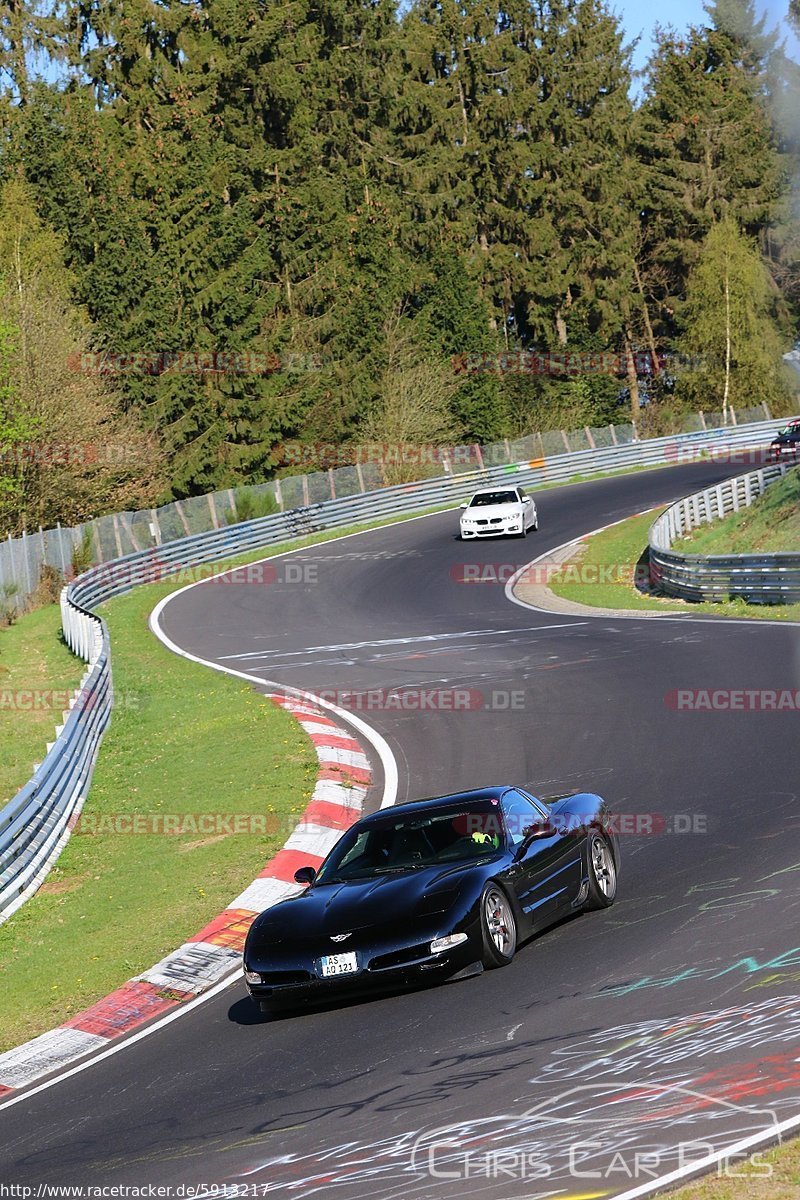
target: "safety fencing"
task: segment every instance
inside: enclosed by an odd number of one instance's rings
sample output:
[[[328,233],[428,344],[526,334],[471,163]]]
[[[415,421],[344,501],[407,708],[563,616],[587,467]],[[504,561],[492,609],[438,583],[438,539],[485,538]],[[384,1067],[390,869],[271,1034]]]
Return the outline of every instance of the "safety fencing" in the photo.
[[[402,466],[405,479],[428,480],[438,477],[472,477],[474,472],[534,461],[553,461],[582,451],[598,453],[639,443],[635,424],[625,423],[600,427],[548,431],[484,446],[473,444],[446,447],[404,444],[336,445],[292,443],[276,448],[276,456],[291,462],[297,473],[258,484],[176,501],[156,508],[110,514],[76,526],[26,532],[21,537],[0,539],[0,621],[4,608],[13,614],[24,611],[37,587],[45,564],[68,579],[76,550],[82,553],[87,561],[98,565],[178,539],[230,526],[252,517],[307,508],[332,500],[345,500],[376,491],[392,481],[387,475]],[[681,432],[698,437],[724,437],[736,429],[721,427],[721,413],[699,413],[687,415]],[[731,413],[733,427],[771,417],[766,404]],[[338,462],[350,455],[356,462],[301,474],[303,467],[318,462]]]
[[[330,500],[207,531],[143,549],[94,566],[64,588],[61,598],[64,636],[71,649],[89,665],[62,729],[32,779],[0,812],[0,923],[35,891],[58,856],[85,799],[102,736],[110,716],[112,701],[111,659],[107,627],[93,610],[105,601],[140,584],[167,579],[190,567],[225,560],[302,536],[373,520],[455,506],[480,486],[497,484],[518,485],[531,489],[594,474],[667,463],[679,463],[715,455],[727,460],[764,445],[785,422],[772,420],[733,428],[715,429],[494,466]]]
[[[68,710],[63,716],[63,725],[57,728],[55,741],[27,784],[0,812],[0,923],[9,917],[41,884],[61,852],[86,798],[102,735],[109,722],[112,706],[112,683],[108,632],[104,622],[69,600],[66,587],[61,597],[62,621],[65,637],[73,652],[89,664]]]
[[[704,491],[685,498],[668,508],[654,523],[649,534],[650,583],[664,594],[692,601],[716,601],[740,598],[752,604],[780,604],[800,601],[800,553],[761,553],[730,555],[709,555],[682,553],[674,549],[675,543],[688,533],[704,524],[712,523],[750,506],[770,486],[784,477],[790,468],[784,464],[775,464],[744,475],[734,477]]]

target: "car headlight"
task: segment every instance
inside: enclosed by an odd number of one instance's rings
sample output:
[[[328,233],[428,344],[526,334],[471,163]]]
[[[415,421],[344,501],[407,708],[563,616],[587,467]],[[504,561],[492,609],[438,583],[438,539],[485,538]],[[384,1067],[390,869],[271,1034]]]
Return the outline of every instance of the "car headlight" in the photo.
[[[431,954],[440,954],[463,943],[468,940],[468,935],[463,932],[448,935],[435,939],[431,942],[430,948]]]
[[[260,973],[258,972],[245,969],[244,974],[245,979],[248,984],[258,984],[262,982]]]

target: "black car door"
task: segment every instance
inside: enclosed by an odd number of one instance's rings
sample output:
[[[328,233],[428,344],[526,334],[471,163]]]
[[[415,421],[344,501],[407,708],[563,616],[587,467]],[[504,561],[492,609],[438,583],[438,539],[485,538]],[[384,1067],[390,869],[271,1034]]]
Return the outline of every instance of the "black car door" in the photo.
[[[530,929],[540,928],[556,919],[569,908],[580,888],[582,872],[580,840],[562,827],[551,828],[547,822],[547,811],[518,789],[510,789],[502,796],[501,803],[509,847],[515,855],[515,860],[505,873],[504,881],[516,897],[524,920]]]

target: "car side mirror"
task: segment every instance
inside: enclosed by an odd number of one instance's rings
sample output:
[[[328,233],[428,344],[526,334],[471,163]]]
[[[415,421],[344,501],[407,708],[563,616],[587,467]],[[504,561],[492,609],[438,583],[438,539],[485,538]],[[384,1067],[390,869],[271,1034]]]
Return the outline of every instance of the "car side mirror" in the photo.
[[[298,867],[294,874],[294,878],[297,883],[304,884],[311,886],[315,881],[317,874],[316,869],[309,865]]]
[[[464,509],[468,508],[468,502],[465,502],[459,505],[460,509],[464,510]]]
[[[515,851],[515,859],[522,857],[532,842],[553,836],[556,831],[548,820],[528,827],[524,831],[524,838]]]

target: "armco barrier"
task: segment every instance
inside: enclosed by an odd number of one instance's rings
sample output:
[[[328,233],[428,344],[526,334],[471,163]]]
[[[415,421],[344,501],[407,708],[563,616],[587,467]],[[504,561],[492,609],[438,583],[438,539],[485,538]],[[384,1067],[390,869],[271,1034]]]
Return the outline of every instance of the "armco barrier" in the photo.
[[[782,463],[729,479],[714,487],[685,498],[668,508],[654,523],[649,535],[650,582],[665,594],[694,601],[742,598],[751,603],[772,604],[800,602],[800,553],[772,553],[709,556],[679,552],[673,549],[674,543],[689,531],[722,518],[747,507],[771,485],[783,477],[790,468]]]
[[[0,541],[0,606],[7,611],[24,612],[38,587],[44,565],[67,575],[76,552],[96,564],[249,519],[247,505],[252,515],[282,512],[373,491],[391,483],[385,473],[403,464],[405,481],[429,479],[435,475],[451,475],[582,451],[597,451],[638,441],[636,426],[630,422],[602,427],[537,432],[489,445],[436,446],[407,443],[365,443],[342,445],[289,443],[273,448],[275,458],[299,468],[341,457],[348,464],[320,469],[174,501],[154,508],[108,514],[77,525],[27,531]],[[73,447],[43,443],[22,447],[32,463],[57,468],[66,452],[99,452],[100,447],[78,444]],[[686,413],[679,433],[714,434],[727,424],[721,412]],[[766,404],[729,411],[730,427],[772,419]]]
[[[86,795],[100,743],[110,715],[112,700],[110,649],[106,625],[91,610],[139,584],[165,578],[187,567],[220,560],[319,531],[339,528],[367,520],[455,505],[482,485],[506,483],[532,488],[566,481],[577,476],[680,461],[708,455],[731,456],[767,443],[785,422],[772,420],[743,426],[679,435],[493,467],[484,470],[393,486],[276,514],[168,542],[89,569],[62,592],[63,631],[68,645],[89,665],[69,715],[33,778],[0,812],[0,922],[6,919],[36,890],[61,851]]]

